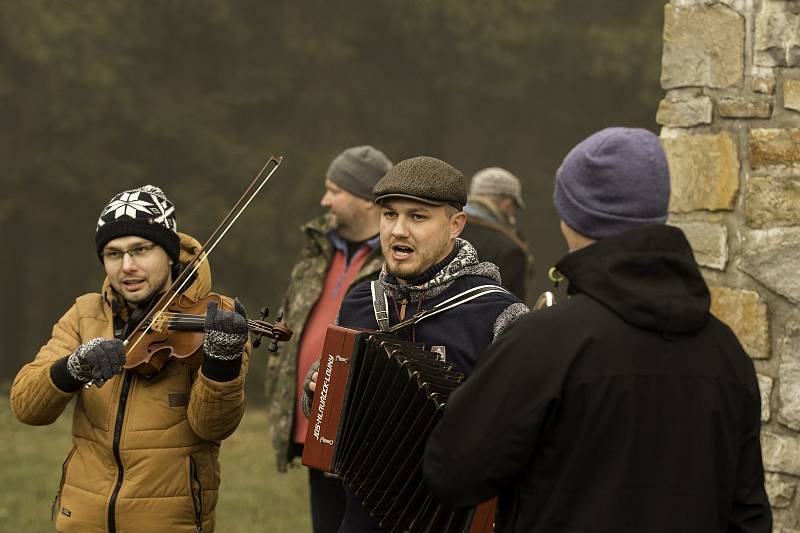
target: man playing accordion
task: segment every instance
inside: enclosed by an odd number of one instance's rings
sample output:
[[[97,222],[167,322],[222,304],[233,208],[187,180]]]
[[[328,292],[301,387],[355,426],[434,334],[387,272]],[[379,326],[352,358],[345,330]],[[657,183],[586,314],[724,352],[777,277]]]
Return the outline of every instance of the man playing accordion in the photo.
[[[384,265],[378,281],[357,286],[344,299],[338,317],[338,325],[356,329],[383,330],[468,290],[483,286],[495,287],[500,284],[499,270],[492,263],[480,262],[473,247],[459,236],[467,219],[462,209],[466,202],[466,184],[462,173],[443,161],[430,157],[422,156],[400,161],[374,186],[376,201],[381,207],[380,236]],[[466,375],[470,373],[481,352],[487,347],[518,318],[528,312],[528,308],[509,292],[501,289],[489,292],[398,332],[400,337],[436,353]],[[348,489],[345,516],[339,533],[354,533],[382,531]],[[312,392],[316,387],[317,373],[313,371],[307,382],[304,410],[308,414]]]

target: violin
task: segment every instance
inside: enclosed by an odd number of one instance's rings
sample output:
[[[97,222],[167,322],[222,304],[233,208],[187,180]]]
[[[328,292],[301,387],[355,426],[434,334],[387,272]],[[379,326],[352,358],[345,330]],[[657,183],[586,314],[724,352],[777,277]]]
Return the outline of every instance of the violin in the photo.
[[[200,266],[204,263],[228,231],[275,172],[282,161],[282,157],[271,156],[209,238],[198,250],[169,287],[140,322],[140,326],[123,341],[127,347],[125,368],[148,378],[156,375],[171,358],[178,358],[189,364],[199,366],[202,355],[206,306],[211,301],[216,301],[222,309],[221,296],[212,294],[195,302],[180,292],[187,286]],[[269,351],[277,351],[277,343],[289,340],[293,333],[282,320],[282,313],[278,315],[276,323],[271,325],[265,321],[268,311],[263,307],[261,320],[247,320],[248,330],[255,332],[254,347],[258,347],[263,335],[272,338]],[[84,388],[89,388],[95,383],[91,380]],[[102,381],[96,384],[102,387]]]
[[[209,302],[216,301],[222,310],[222,296],[213,294],[194,301],[183,295],[173,299],[169,306],[155,318],[150,318],[142,321],[135,335],[128,341],[131,348],[127,350],[125,368],[143,377],[148,379],[159,373],[171,358],[175,358],[188,365],[199,367],[202,359],[202,349],[204,338],[205,312]],[[258,348],[263,336],[273,339],[268,348],[269,352],[277,352],[278,342],[287,342],[293,333],[282,320],[281,312],[273,325],[265,321],[269,313],[268,308],[262,307],[260,320],[246,320],[248,330],[254,333],[253,346]]]

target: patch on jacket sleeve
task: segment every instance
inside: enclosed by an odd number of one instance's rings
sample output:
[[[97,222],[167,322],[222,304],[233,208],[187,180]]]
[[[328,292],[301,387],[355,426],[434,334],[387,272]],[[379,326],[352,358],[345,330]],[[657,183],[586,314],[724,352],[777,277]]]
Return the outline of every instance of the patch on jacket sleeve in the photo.
[[[168,398],[170,407],[179,407],[188,406],[188,401],[189,397],[188,393],[169,393]]]
[[[431,346],[431,350],[430,351],[439,355],[439,360],[443,362],[446,360],[446,346],[442,345],[433,345],[435,346]]]
[[[71,517],[71,511],[65,507],[62,507],[61,510],[61,514],[67,517]]]

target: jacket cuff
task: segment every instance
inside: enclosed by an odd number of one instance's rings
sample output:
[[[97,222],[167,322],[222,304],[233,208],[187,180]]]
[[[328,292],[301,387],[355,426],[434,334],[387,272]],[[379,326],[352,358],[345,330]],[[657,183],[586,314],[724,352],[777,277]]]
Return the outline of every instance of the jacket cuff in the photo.
[[[72,377],[67,370],[67,362],[69,355],[56,361],[50,369],[50,375],[51,379],[57,388],[64,392],[71,393],[78,391],[84,383]]]
[[[234,380],[239,376],[242,364],[242,357],[238,357],[231,360],[223,360],[214,358],[204,355],[201,365],[202,371],[204,376],[211,380],[219,382],[226,382]]]

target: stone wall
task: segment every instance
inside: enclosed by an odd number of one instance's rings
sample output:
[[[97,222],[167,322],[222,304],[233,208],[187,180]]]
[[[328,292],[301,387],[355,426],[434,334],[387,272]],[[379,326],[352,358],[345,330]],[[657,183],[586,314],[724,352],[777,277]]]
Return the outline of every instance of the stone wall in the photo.
[[[664,42],[661,82],[666,94],[656,114],[672,174],[671,223],[684,229],[712,291],[712,312],[731,326],[754,361],[762,394],[762,444],[768,491],[775,515],[775,533],[800,533],[800,306],[800,96],[800,0],[672,0],[665,8]]]

